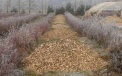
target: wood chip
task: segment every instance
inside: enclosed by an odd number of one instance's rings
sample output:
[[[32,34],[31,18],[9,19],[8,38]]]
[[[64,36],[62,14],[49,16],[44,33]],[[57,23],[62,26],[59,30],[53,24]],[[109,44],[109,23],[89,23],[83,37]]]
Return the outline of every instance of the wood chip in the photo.
[[[26,70],[31,70],[39,74],[45,72],[50,71],[63,72],[67,72],[84,71],[94,71],[98,70],[107,65],[107,61],[106,63],[102,58],[100,58],[98,54],[92,50],[89,49],[88,46],[87,46],[83,44],[79,41],[78,40],[78,34],[72,30],[70,28],[67,24],[64,16],[63,15],[59,15],[55,17],[53,22],[52,25],[52,29],[43,35],[42,40],[44,40],[46,41],[39,46],[32,54],[24,59],[23,59],[22,63],[24,66]]]

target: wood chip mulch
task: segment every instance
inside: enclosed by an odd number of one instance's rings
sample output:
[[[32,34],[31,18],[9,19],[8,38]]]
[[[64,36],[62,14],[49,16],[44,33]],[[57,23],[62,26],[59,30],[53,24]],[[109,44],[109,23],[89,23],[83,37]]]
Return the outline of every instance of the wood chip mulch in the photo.
[[[63,15],[59,15],[55,17],[52,24],[51,30],[44,34],[41,38],[41,39],[45,41],[44,43],[40,44],[41,45],[37,48],[36,48],[34,52],[24,59],[23,58],[22,64],[26,70],[31,70],[39,74],[43,73],[44,72],[52,71],[61,72],[70,72],[87,71],[96,71],[102,68],[108,64],[108,63],[103,60],[98,54],[89,48],[88,47],[87,45],[83,44],[79,41],[78,40],[78,34],[72,30],[70,28],[67,24],[64,16]]]

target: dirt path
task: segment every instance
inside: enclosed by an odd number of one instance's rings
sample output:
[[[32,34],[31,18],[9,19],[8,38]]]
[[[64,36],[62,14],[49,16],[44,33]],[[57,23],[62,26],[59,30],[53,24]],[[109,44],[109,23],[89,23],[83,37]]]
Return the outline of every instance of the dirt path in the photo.
[[[22,62],[25,68],[25,70],[31,70],[39,74],[43,73],[44,72],[52,71],[59,72],[73,72],[90,71],[96,71],[100,69],[106,65],[108,63],[101,58],[100,58],[98,54],[92,50],[87,46],[83,44],[78,40],[79,38],[77,33],[71,30],[69,26],[67,26],[65,18],[63,15],[59,15],[55,17],[53,22],[52,25],[53,25],[49,31],[42,36],[43,43],[37,48],[35,50],[32,54],[25,58]]]

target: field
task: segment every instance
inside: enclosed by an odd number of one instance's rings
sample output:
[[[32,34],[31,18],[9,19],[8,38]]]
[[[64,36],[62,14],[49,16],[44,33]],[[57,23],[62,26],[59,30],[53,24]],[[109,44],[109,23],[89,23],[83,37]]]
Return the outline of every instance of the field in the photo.
[[[122,34],[121,25],[121,18],[114,17],[116,19],[110,20],[112,17],[103,18],[95,17],[83,18],[81,19],[76,16],[72,15],[71,13],[65,12],[64,16],[63,14],[56,15],[53,13],[43,16],[42,15],[38,13],[32,14],[4,14],[6,15],[0,14],[0,69],[0,76],[120,76],[120,75],[122,71]]]
[[[37,74],[41,74],[41,73],[50,71],[59,72],[71,72],[78,71],[76,72],[85,71],[96,71],[107,65],[107,62],[100,58],[98,54],[91,50],[87,45],[83,44],[81,44],[77,33],[71,30],[69,26],[68,27],[65,19],[63,15],[59,15],[55,17],[53,22],[52,25],[51,30],[50,30],[41,37],[41,38],[44,42],[37,48],[36,48],[34,52],[27,57],[22,61],[23,66],[25,67],[27,71],[31,70],[37,73]]]

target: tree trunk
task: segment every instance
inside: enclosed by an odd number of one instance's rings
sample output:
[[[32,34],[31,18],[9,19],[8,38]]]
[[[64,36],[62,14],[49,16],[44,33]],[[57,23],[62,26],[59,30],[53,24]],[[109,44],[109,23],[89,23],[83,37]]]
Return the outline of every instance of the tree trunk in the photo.
[[[43,0],[42,1],[42,14],[43,12]]]
[[[21,0],[18,0],[18,4],[19,10],[18,12],[20,13],[21,6],[20,1]]]
[[[7,0],[6,4],[7,12],[8,14],[9,10],[9,9],[11,5],[11,0]]]
[[[29,0],[29,15],[31,12],[31,0]]]

